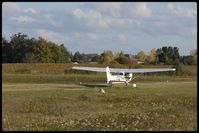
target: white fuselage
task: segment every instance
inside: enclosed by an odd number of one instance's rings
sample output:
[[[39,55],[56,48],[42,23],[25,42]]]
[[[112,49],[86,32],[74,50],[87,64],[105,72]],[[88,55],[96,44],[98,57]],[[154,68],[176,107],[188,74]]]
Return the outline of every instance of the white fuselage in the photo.
[[[107,66],[106,70],[107,78],[107,83],[110,84],[124,83],[128,84],[132,79],[133,74],[131,73],[126,73],[122,72],[111,74],[109,69]]]
[[[112,84],[121,83],[129,83],[132,79],[132,73],[129,73],[129,74],[125,76],[125,72],[124,75],[120,75],[121,73],[120,74],[112,75],[111,76],[109,83],[110,81]]]

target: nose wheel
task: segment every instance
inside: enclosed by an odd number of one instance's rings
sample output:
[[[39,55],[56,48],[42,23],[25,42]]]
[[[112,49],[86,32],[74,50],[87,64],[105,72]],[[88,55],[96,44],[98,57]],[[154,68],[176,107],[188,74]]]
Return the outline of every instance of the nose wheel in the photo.
[[[134,82],[133,85],[134,89],[136,86],[136,84]]]

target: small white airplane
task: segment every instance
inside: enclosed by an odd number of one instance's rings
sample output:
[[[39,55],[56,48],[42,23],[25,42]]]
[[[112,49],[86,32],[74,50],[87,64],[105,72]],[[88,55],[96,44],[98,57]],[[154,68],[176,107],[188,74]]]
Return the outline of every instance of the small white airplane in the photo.
[[[111,84],[124,83],[125,83],[127,86],[130,81],[131,81],[133,77],[133,73],[139,73],[156,72],[161,72],[170,71],[174,71],[177,69],[173,68],[146,68],[148,69],[143,68],[137,69],[138,68],[132,69],[127,69],[115,68],[111,68],[109,69],[108,65],[106,68],[92,67],[72,67],[72,69],[79,70],[91,71],[96,72],[106,72],[107,78],[107,85],[108,83],[111,87],[113,85]]]

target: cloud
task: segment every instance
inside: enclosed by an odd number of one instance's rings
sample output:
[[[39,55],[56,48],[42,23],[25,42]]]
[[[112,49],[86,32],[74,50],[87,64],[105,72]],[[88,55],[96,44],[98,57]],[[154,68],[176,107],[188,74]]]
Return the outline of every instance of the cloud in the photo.
[[[81,39],[84,40],[86,38],[89,42],[89,40],[92,41],[94,40],[95,42],[98,38],[98,37],[96,33],[92,32],[75,32],[70,36],[74,36],[72,37],[76,39],[74,40],[79,39],[77,40]]]
[[[94,2],[93,3],[89,3],[85,6],[90,9],[94,9],[100,12],[104,15],[107,15],[113,17],[120,17],[120,15],[121,11],[120,13],[121,6],[124,4],[121,2],[102,2],[98,3]]]
[[[72,12],[73,14],[73,15],[79,19],[87,17],[86,16],[86,14],[80,9],[76,9]]]
[[[31,8],[26,8],[28,9],[24,9],[25,14],[26,13],[35,14],[37,13],[35,9]]]
[[[172,15],[174,15],[180,17],[196,18],[196,12],[193,11],[189,9],[181,7],[182,6],[174,6],[174,4],[170,3],[168,3],[165,9],[166,12]]]
[[[97,35],[94,33],[87,33],[87,35],[90,39],[95,40],[97,40]]]
[[[24,23],[29,22],[35,22],[37,21],[33,18],[28,16],[19,16],[17,17],[13,17],[10,19],[15,20],[18,22],[23,23],[26,22]]]
[[[195,37],[197,34],[197,27],[191,27],[190,29],[191,31],[191,35],[192,33]]]
[[[124,34],[121,33],[116,35],[116,39],[119,41],[123,41],[122,42],[126,41],[126,38]]]
[[[86,10],[78,9],[76,9],[72,11],[72,13],[75,17],[77,22],[78,21],[82,21],[80,23],[84,26],[86,26],[88,28],[94,28],[98,27],[100,28],[107,29],[109,26],[106,20],[108,19],[104,16],[102,16],[102,14],[98,11],[90,9]]]
[[[17,13],[21,11],[21,10],[17,3],[9,2],[3,2],[2,7],[4,12],[9,13]]]
[[[88,2],[81,6],[69,9],[63,9],[46,9],[44,8],[39,10],[30,6],[28,7],[24,7],[17,3],[9,2],[3,2],[3,16],[2,25],[3,29],[2,31],[3,35],[10,33],[15,33],[19,31],[29,35],[42,36],[50,40],[60,43],[67,43],[72,50],[75,43],[79,47],[84,47],[81,49],[91,50],[86,48],[86,45],[96,49],[103,49],[101,47],[114,49],[117,44],[119,49],[122,48],[119,43],[125,42],[125,48],[130,47],[132,41],[137,41],[147,38],[153,40],[166,37],[174,38],[174,36],[183,39],[192,40],[196,38],[197,30],[197,19],[196,21],[197,12],[195,8],[190,8],[187,6],[183,6],[177,3],[161,3],[162,6],[157,8],[158,4],[142,2]]]
[[[135,3],[133,6],[132,10],[131,11],[132,15],[136,15],[140,17],[147,17],[151,16],[152,12],[150,8],[148,7],[146,2],[141,2],[139,3]]]
[[[49,41],[50,41],[61,44],[68,44],[69,40],[70,39],[66,36],[68,35],[58,33],[56,32],[44,29],[40,29],[38,30],[37,31],[37,36],[39,36],[44,38],[48,40]]]
[[[190,39],[194,37],[195,35],[191,33],[191,32],[190,28],[195,27],[196,29],[196,17],[194,17],[195,15],[194,10],[189,9],[181,6],[179,5],[175,5],[171,3],[167,4],[166,4],[161,8],[157,11],[155,10],[151,10],[151,16],[149,17],[141,18],[143,19],[138,18],[139,23],[136,27],[136,31],[140,31],[153,37],[170,36],[187,37],[185,38]]]
[[[56,20],[56,19],[53,14],[47,13],[49,14],[45,14],[43,15],[45,22],[46,23],[52,25],[52,26],[57,28],[57,27],[61,28],[63,26],[61,22],[57,21]]]

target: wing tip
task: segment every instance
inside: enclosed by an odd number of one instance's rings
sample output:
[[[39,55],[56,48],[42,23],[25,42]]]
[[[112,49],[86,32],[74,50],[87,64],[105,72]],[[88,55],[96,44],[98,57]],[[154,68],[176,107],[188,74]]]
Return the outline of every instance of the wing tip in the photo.
[[[79,67],[73,66],[72,69],[77,69]]]

